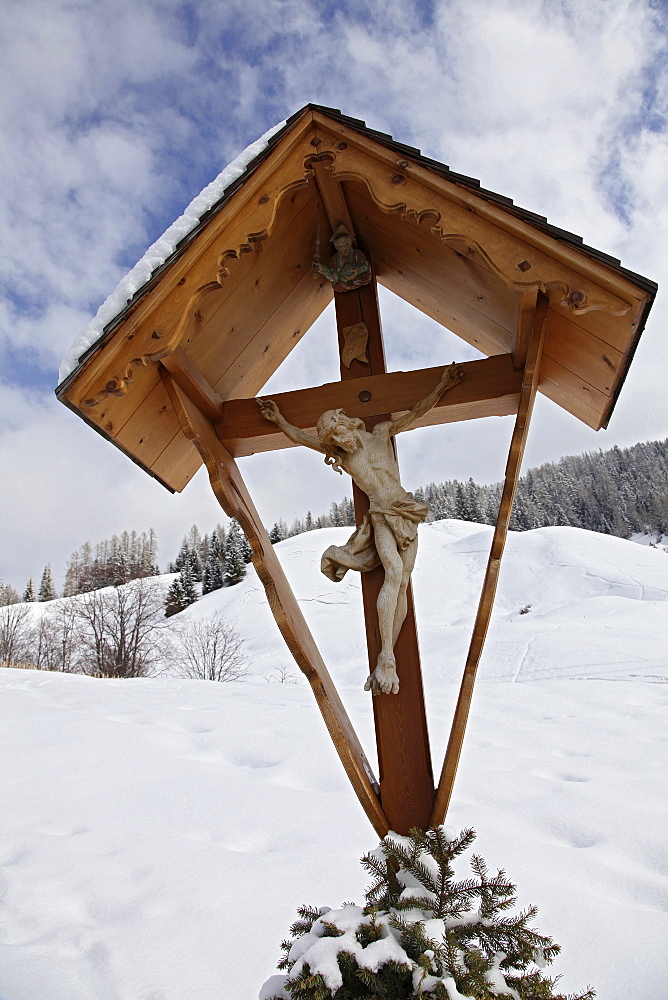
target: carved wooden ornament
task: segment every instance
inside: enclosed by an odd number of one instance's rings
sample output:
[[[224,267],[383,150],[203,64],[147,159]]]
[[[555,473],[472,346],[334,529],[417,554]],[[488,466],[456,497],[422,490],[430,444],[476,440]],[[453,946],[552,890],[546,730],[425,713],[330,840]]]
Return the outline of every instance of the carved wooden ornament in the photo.
[[[346,368],[350,368],[352,361],[357,360],[363,363],[368,363],[367,349],[368,337],[368,329],[364,323],[358,323],[348,327],[343,328],[342,333],[344,343],[342,353],[342,361]]]

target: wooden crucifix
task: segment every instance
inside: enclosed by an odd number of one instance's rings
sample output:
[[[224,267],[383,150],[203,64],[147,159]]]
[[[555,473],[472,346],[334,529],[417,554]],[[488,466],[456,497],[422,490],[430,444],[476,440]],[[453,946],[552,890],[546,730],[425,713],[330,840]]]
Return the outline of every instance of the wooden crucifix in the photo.
[[[406,390],[392,391],[396,375],[386,374],[376,283],[372,273],[368,281],[356,289],[334,292],[341,363],[341,383],[347,395],[336,394],[335,385],[277,394],[274,401],[239,400],[229,412],[180,357],[169,356],[161,374],[186,435],[197,446],[207,466],[214,491],[225,511],[239,520],[253,546],[254,563],[265,586],[274,615],[293,655],[310,681],[332,737],[360,801],[377,831],[406,833],[414,826],[425,828],[442,823],[451,797],[477,670],[489,621],[537,383],[548,297],[539,295],[526,341],[523,368],[516,373],[493,371],[493,389],[481,382],[477,366],[483,364],[485,372],[498,363],[493,359],[416,373],[413,395],[420,394],[414,407],[406,406]],[[417,634],[410,582],[405,587],[405,616],[393,649],[399,686],[373,684],[383,649],[377,606],[386,579],[383,564],[361,574],[369,665],[368,688],[374,690],[373,705],[379,768],[377,783],[234,462],[222,442],[231,434],[250,434],[255,442],[261,439],[258,424],[268,420],[287,443],[303,444],[327,455],[327,446],[300,428],[316,424],[325,403],[350,400],[351,394],[370,406],[373,416],[349,421],[361,425],[370,437],[376,428],[384,429],[381,440],[392,449],[393,481],[399,483],[392,434],[410,426],[414,419],[427,419],[430,408],[454,402],[453,411],[462,405],[458,396],[464,388],[469,396],[502,397],[502,390],[515,390],[512,405],[517,414],[495,534],[440,784],[434,788]],[[369,497],[352,473],[357,527],[371,514]],[[356,357],[344,359],[352,330],[356,332]],[[344,449],[329,454],[347,465]],[[409,412],[393,421],[391,412],[400,408]],[[337,563],[337,554],[326,550],[325,561]],[[386,401],[388,412],[379,414],[380,400]],[[284,408],[296,423],[281,416]],[[356,383],[365,387],[355,394]]]
[[[253,548],[253,561],[279,629],[311,688],[344,768],[371,823],[379,834],[442,823],[450,801],[477,671],[487,631],[536,388],[595,430],[607,425],[657,289],[653,283],[468,178],[334,110],[308,104],[285,125],[104,330],[76,359],[56,391],[59,399],[170,490],[182,490],[203,462],[222,509],[240,522]],[[501,502],[442,773],[435,790],[409,575],[420,507],[401,487],[391,436],[417,418],[419,426],[507,414],[515,418]],[[358,535],[327,554],[326,563],[334,577],[358,558],[378,557],[378,565],[361,575],[380,776],[377,781],[244,483],[235,458],[305,442],[352,476]],[[464,378],[444,375],[443,365],[414,372],[386,372],[374,266],[381,283],[488,357],[456,366]],[[283,414],[284,427],[264,417],[255,397],[332,298],[335,302],[341,380],[322,386],[274,395],[265,415]],[[365,473],[348,439],[361,441],[389,490],[383,493]],[[331,232],[336,253],[328,264],[312,263],[314,236]]]
[[[434,788],[417,634],[410,579],[415,547],[411,545],[408,563],[401,568],[401,628],[393,638],[393,664],[383,659],[383,633],[378,612],[387,578],[383,560],[361,574],[369,666],[368,690],[372,690],[379,772],[377,784],[311,637],[307,651],[300,640],[295,650],[295,636],[306,632],[305,624],[295,626],[296,604],[285,581],[285,606],[279,610],[269,588],[286,580],[270,546],[260,544],[261,557],[254,561],[270,597],[270,604],[288,644],[313,686],[333,738],[366,813],[380,833],[391,829],[404,834],[416,826],[424,829],[442,822],[449,804],[471,702],[474,681],[492,609],[495,590],[536,389],[548,298],[540,296],[526,340],[516,420],[497,525],[443,770],[438,787]],[[231,457],[225,455],[223,476],[218,455],[224,452],[218,436],[192,400],[202,391],[181,365],[172,365],[176,380],[163,370],[164,379],[186,432],[199,447],[208,466],[214,490],[226,512],[238,518],[252,542],[266,535]],[[371,269],[367,280],[357,288],[334,290],[342,382],[349,387],[361,378],[366,387],[374,375],[383,383],[387,378],[376,281]],[[351,473],[358,532],[373,516],[374,490],[356,470],[339,439],[328,451],[327,434],[317,438],[286,420],[279,407],[303,409],[303,391],[279,394],[280,407],[274,400],[258,400],[261,415],[285,435],[287,441],[320,451]],[[460,384],[473,363],[431,370],[431,389],[404,415],[393,421],[389,412],[371,416],[344,420],[347,431],[363,428],[368,441],[380,430],[381,450],[390,448],[392,484],[402,500],[406,495],[399,482],[395,448],[391,435],[411,426],[437,404],[443,406],[445,393]],[[323,564],[335,573],[352,562],[331,547],[323,556]],[[371,404],[374,390],[361,389],[360,400]],[[397,539],[385,537],[389,548],[398,551]],[[332,727],[332,705],[337,710],[338,724]],[[212,407],[214,400],[200,398],[200,405]],[[292,611],[284,618],[284,607],[291,603]],[[350,357],[351,332],[356,349]],[[323,414],[329,419],[341,409]],[[419,505],[409,502],[412,514]],[[425,385],[423,372],[418,384]],[[317,398],[326,399],[321,389]]]

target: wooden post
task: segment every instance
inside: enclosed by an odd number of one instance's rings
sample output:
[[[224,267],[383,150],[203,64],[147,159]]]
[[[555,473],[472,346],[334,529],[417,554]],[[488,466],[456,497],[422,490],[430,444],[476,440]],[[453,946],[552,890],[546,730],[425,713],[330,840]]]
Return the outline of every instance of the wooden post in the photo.
[[[381,804],[392,829],[404,835],[413,827],[428,828],[434,802],[434,786],[411,586],[408,592],[408,613],[394,649],[401,689],[397,695],[380,694],[372,698],[378,753]],[[350,292],[334,292],[341,361],[341,379],[346,380],[384,373],[386,368],[375,277],[372,283]],[[374,670],[381,646],[376,606],[377,597],[383,582],[383,568],[378,568],[361,576],[370,673]],[[349,368],[343,363],[344,329],[363,322],[368,329],[367,363],[352,359]],[[353,483],[356,522],[360,523],[369,506],[367,496]],[[364,420],[369,431],[379,422],[390,418],[389,413]]]
[[[539,293],[526,358],[520,401],[510,446],[503,490],[478,609],[440,780],[436,795],[431,825],[436,826],[444,822],[451,797],[460,756],[472,698],[474,683],[491,616],[501,562],[506,540],[511,513],[539,377],[545,326],[549,301],[546,295]]]

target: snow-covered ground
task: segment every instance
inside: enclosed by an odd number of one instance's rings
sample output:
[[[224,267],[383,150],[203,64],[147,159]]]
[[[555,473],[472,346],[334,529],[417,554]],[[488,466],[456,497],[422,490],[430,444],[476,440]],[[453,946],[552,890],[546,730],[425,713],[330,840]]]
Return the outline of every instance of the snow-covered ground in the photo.
[[[30,671],[0,669],[0,1000],[255,1000],[262,982],[271,975],[298,904],[332,905],[362,900],[366,879],[357,858],[377,842],[337,760],[312,696],[281,640],[254,571],[240,585],[205,597],[185,613],[197,619],[222,610],[245,636],[253,677],[228,685],[168,678],[116,681]],[[593,984],[602,1000],[664,1000],[668,995],[667,921],[668,884],[666,754],[668,553],[570,528],[547,528],[510,536],[448,824],[478,829],[476,847],[492,868],[504,867],[518,886],[520,904],[538,904],[537,927],[564,947],[555,965],[566,991]],[[435,769],[440,768],[492,530],[467,523],[444,521],[422,527],[414,584]],[[277,550],[371,759],[374,755],[370,697],[361,690],[367,671],[358,577],[334,585],[318,572],[320,552],[350,529],[325,529],[281,542]]]

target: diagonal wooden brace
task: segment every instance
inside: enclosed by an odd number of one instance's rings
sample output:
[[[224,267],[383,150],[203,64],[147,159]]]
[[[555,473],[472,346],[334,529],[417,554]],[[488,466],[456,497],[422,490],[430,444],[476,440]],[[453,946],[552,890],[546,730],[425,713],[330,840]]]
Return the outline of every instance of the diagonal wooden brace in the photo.
[[[501,561],[504,549],[532,411],[539,379],[545,326],[549,301],[545,294],[539,293],[535,311],[525,364],[518,410],[511,441],[502,494],[487,567],[467,658],[431,820],[431,827],[444,823],[450,801],[459,761],[472,698],[476,674],[491,617]]]
[[[210,421],[162,365],[160,373],[185,435],[196,446],[206,465],[213,491],[226,514],[237,519],[251,544],[253,564],[264,587],[272,613],[296,663],[309,680],[322,716],[350,781],[366,814],[378,835],[382,837],[391,829],[376,792],[377,784],[358,738],[334,685],[247,490],[236,463],[219,440]]]

